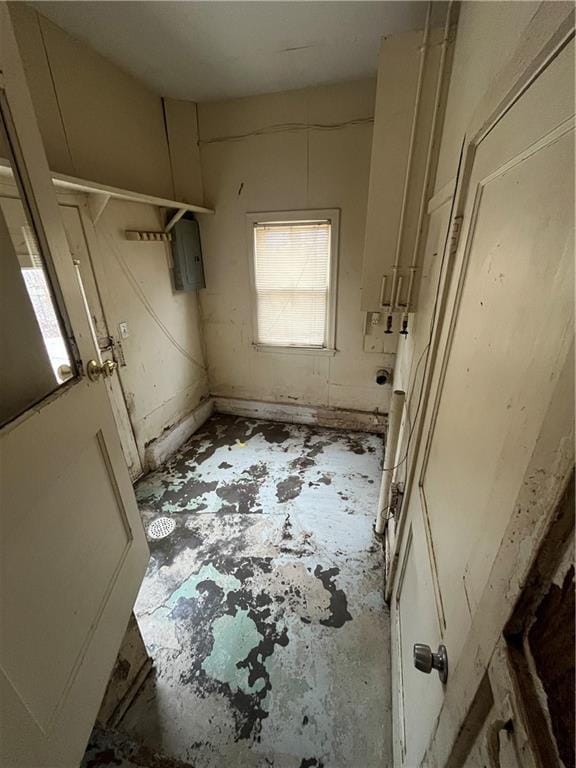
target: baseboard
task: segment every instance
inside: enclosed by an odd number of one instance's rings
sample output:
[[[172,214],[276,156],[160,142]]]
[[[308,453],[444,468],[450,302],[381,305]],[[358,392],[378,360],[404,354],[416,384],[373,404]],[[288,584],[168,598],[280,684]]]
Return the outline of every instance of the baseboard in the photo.
[[[215,412],[273,421],[289,423],[312,425],[352,431],[360,431],[381,434],[385,433],[388,421],[387,415],[378,413],[354,410],[301,405],[284,403],[276,403],[235,398],[212,396]]]
[[[140,690],[153,667],[153,660],[149,657],[141,667],[134,679],[130,687],[115,709],[112,715],[106,724],[107,727],[114,728],[117,726],[132,703]]]
[[[145,453],[145,462],[147,471],[158,469],[174,453],[204,424],[214,411],[214,403],[212,398],[208,398],[182,419],[171,427],[166,430],[157,438],[146,446]]]
[[[203,402],[193,411],[163,433],[146,447],[145,454],[146,471],[151,471],[163,465],[169,457],[179,449],[208,419],[214,412],[288,423],[314,425],[331,428],[382,434],[386,431],[388,419],[386,414],[347,409],[329,408],[321,406],[310,406],[286,403],[277,403],[236,398],[213,396]]]

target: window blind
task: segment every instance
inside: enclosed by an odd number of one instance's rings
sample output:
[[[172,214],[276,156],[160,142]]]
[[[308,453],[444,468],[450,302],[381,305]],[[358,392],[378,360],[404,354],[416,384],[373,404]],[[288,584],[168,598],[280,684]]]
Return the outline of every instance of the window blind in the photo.
[[[322,347],[326,345],[327,321],[329,308],[331,225],[329,221],[254,224],[254,264],[257,312],[257,343],[266,345],[287,346]]]

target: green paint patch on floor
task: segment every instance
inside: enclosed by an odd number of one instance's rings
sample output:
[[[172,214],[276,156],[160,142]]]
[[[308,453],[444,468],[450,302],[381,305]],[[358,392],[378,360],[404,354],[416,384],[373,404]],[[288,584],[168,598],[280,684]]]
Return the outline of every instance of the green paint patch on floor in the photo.
[[[149,503],[160,500],[166,492],[166,484],[162,475],[153,473],[141,481],[136,488],[136,495],[138,502]]]
[[[239,589],[242,583],[232,575],[220,573],[212,564],[203,565],[197,573],[191,575],[181,583],[177,589],[172,593],[164,605],[169,610],[174,609],[181,598],[190,599],[198,597],[197,590],[198,584],[209,580],[221,587],[225,594],[230,591]]]
[[[249,669],[238,666],[238,662],[245,660],[251,650],[259,644],[262,638],[254,622],[248,615],[248,611],[238,610],[235,616],[226,615],[221,617],[214,622],[212,629],[214,640],[212,652],[203,662],[202,667],[209,676],[224,683],[228,683],[232,690],[240,690],[246,693],[255,693],[262,689],[264,681],[259,679],[251,686],[249,682]]]
[[[168,514],[181,514],[182,512],[191,513],[195,512],[200,501],[192,501],[183,506],[181,501],[172,503],[166,502],[163,505],[164,512]],[[221,499],[211,492],[207,492],[202,499],[203,507],[202,505],[201,511],[206,514],[213,514],[218,512],[222,505]]]

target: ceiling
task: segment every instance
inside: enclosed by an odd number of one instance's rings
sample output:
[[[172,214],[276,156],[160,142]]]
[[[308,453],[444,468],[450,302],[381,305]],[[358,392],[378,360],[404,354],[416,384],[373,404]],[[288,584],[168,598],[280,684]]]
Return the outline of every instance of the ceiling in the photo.
[[[143,2],[75,0],[53,2],[49,1],[31,3],[37,10],[75,37],[86,42],[108,59],[139,78],[160,95],[200,101],[237,97],[375,76],[380,36],[423,27],[426,4],[421,2],[306,1],[232,2]]]

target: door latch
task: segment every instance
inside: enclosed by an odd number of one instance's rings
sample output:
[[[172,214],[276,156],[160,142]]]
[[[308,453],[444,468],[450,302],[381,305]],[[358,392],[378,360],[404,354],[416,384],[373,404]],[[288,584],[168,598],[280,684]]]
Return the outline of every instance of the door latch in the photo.
[[[448,677],[448,659],[446,647],[440,643],[437,653],[433,653],[429,645],[423,644],[415,644],[413,650],[414,667],[418,670],[428,674],[434,669],[438,671],[441,682],[446,685]]]

